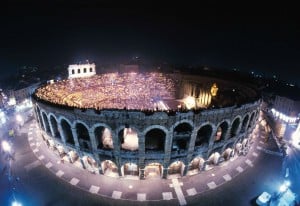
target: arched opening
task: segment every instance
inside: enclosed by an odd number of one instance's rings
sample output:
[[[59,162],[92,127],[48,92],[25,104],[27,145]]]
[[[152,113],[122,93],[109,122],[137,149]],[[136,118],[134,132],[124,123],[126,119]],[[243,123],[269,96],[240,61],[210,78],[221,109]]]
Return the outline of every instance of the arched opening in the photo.
[[[251,115],[250,120],[248,125],[248,129],[253,125],[253,121],[255,112],[254,111]]]
[[[231,148],[227,148],[227,150],[226,148],[222,154],[222,158],[223,157],[225,161],[229,160],[231,156],[232,158],[233,154],[233,149]]]
[[[49,134],[50,136],[51,134],[50,127],[48,119],[45,113],[42,113],[43,119],[44,119],[45,127],[45,132]]]
[[[196,139],[195,146],[199,146],[208,145],[209,143],[210,138],[212,133],[212,126],[208,124],[203,126],[198,130]]]
[[[210,166],[214,165],[218,165],[219,161],[219,160],[221,156],[219,152],[213,152],[209,157],[207,161],[207,165]]]
[[[243,120],[242,125],[241,131],[242,133],[246,132],[247,127],[246,129],[246,127],[248,123],[249,117],[249,115],[246,115]]]
[[[98,171],[98,165],[94,158],[93,158],[89,156],[83,156],[82,159],[87,170],[93,173],[99,172]]]
[[[144,170],[145,179],[150,178],[161,178],[162,176],[163,166],[161,164],[157,163],[151,163],[147,165]]]
[[[50,117],[50,121],[52,126],[52,130],[54,134],[54,137],[58,139],[62,139],[61,138],[60,134],[58,130],[58,125],[56,119],[55,120],[54,116],[51,115]]]
[[[70,158],[71,163],[76,166],[80,168],[82,168],[82,164],[81,163],[80,158],[76,151],[72,150],[68,152],[68,154]]]
[[[145,152],[158,151],[164,151],[165,142],[165,138],[166,136],[165,132],[160,129],[154,128],[156,129],[152,129],[146,133],[145,138]]]
[[[45,129],[42,119],[39,107],[35,107],[37,108],[37,113],[38,121],[42,129],[45,130]]]
[[[138,142],[138,136],[137,132],[133,129],[129,127],[122,129],[119,133],[119,140],[121,144],[121,149],[127,150],[134,151],[138,150],[139,147]]]
[[[85,67],[83,71],[85,74],[87,71],[87,69]]]
[[[191,161],[188,172],[187,171],[187,175],[191,175],[198,174],[200,170],[201,171],[204,170],[205,162],[205,160],[201,157],[196,157]]]
[[[240,123],[240,119],[238,118],[237,118],[233,121],[231,129],[231,138],[236,136],[237,134]]]
[[[180,161],[175,161],[177,162],[173,162],[168,168],[168,178],[177,178],[183,176],[184,167],[185,167],[184,163]]]
[[[63,133],[62,135],[64,136],[67,143],[74,145],[75,143],[74,141],[72,132],[71,127],[67,121],[63,119],[61,121],[62,133]]]
[[[239,155],[243,154],[242,153],[243,148],[242,143],[238,142],[235,146],[235,153]]]
[[[111,132],[108,128],[102,126],[95,128],[95,137],[98,150],[99,149],[113,149],[113,140]]]
[[[101,163],[102,170],[104,175],[112,177],[119,177],[118,170],[118,168],[116,164],[110,160],[106,160]]]
[[[81,148],[88,150],[90,150],[91,146],[90,139],[89,135],[88,130],[82,123],[77,123],[76,126],[76,130],[77,134],[80,147]]]
[[[50,138],[46,140],[46,143],[49,148],[54,151],[56,149],[55,142],[51,139]]]
[[[129,178],[133,177],[135,179],[139,179],[139,169],[137,165],[133,163],[126,163],[122,166],[121,170],[123,175],[124,176],[126,177]]]
[[[58,152],[61,159],[61,161],[62,161],[65,162],[63,161],[70,162],[69,160],[68,153],[67,153],[62,145],[58,144],[56,147]]]
[[[225,139],[227,133],[228,127],[228,123],[225,121],[221,123],[218,128],[215,136],[215,142],[219,142],[220,141],[225,140]]]
[[[176,151],[184,150],[188,149],[189,144],[192,132],[193,129],[191,125],[187,123],[182,123],[178,125],[174,128],[173,140],[172,149],[174,151]]]

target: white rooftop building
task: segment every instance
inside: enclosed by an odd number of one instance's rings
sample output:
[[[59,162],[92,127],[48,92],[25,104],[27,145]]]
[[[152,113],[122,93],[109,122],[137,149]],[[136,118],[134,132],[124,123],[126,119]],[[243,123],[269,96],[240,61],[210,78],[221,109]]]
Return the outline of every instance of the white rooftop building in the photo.
[[[68,70],[68,76],[69,80],[71,78],[88,77],[92,76],[96,74],[96,70],[95,67],[96,67],[94,63],[90,64],[88,63],[86,64],[77,64],[69,65]]]

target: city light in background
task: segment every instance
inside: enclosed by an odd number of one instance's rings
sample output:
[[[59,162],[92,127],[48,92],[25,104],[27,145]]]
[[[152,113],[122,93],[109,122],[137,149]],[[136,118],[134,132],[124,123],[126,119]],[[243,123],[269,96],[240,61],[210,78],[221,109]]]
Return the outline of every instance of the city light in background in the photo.
[[[3,140],[2,143],[2,149],[6,152],[10,152],[11,150],[11,146],[7,141]]]
[[[6,116],[4,112],[1,110],[0,111],[0,127],[3,123],[4,125],[6,121]]]
[[[287,123],[296,123],[299,118],[297,117],[291,117],[284,114],[278,111],[273,108],[272,107],[271,111],[273,115],[277,118],[278,118],[283,121]]]

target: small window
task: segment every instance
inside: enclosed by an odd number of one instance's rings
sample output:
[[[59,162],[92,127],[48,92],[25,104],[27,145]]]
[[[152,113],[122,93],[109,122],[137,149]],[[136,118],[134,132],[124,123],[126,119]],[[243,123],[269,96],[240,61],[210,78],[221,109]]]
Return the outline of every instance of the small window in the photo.
[[[80,73],[80,69],[78,69],[77,73],[79,74]]]
[[[92,70],[94,69],[90,68],[90,72],[94,71]]]
[[[88,72],[87,71],[86,67],[85,69],[84,67],[84,73]]]
[[[72,70],[72,74],[75,74],[75,72],[73,68]]]

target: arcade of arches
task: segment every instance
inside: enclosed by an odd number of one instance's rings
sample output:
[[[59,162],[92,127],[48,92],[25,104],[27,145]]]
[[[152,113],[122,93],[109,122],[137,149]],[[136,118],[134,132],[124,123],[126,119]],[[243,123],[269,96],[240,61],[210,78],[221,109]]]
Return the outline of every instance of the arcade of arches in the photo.
[[[41,111],[40,107],[35,107],[36,117],[39,125],[42,130],[43,137],[49,148],[59,155],[62,161],[66,161],[94,173],[98,173],[113,177],[119,177],[140,179],[157,178],[170,178],[196,174],[218,165],[236,155],[243,155],[249,148],[253,127],[258,117],[258,112],[247,113],[245,116],[237,116],[231,121],[226,119],[215,125],[209,122],[206,122],[197,127],[190,122],[183,120],[175,125],[170,129],[160,126],[152,126],[142,131],[128,125],[121,127],[116,131],[106,124],[96,124],[90,127],[85,123],[80,121],[70,122],[67,118],[61,117],[57,119],[52,113],[47,115],[45,111]],[[131,161],[122,161],[122,156],[116,158],[111,156],[113,151],[125,151],[134,154],[144,154],[144,164],[139,165],[139,157]],[[150,155],[163,154],[170,153],[171,155],[168,163],[161,160],[149,163],[147,159]],[[180,156],[181,153],[187,154],[187,151],[194,151],[191,156],[184,155]],[[205,153],[199,153],[200,150],[205,151]]]

